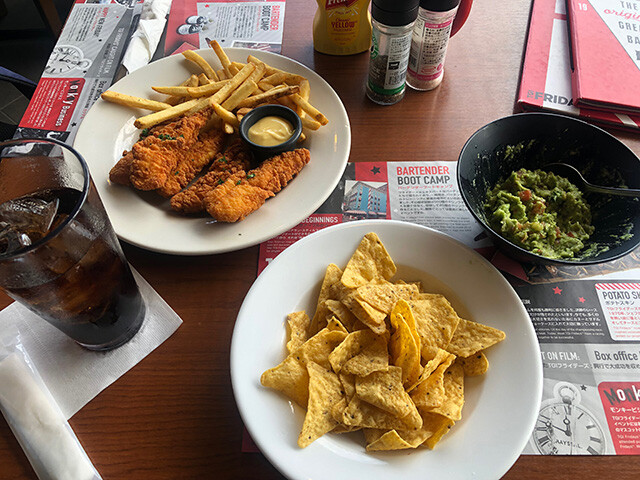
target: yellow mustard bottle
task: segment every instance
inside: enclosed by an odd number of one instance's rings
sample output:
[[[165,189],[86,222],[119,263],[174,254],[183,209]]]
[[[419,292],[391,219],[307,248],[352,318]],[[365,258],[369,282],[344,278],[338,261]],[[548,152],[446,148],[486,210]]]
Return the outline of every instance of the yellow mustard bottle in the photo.
[[[349,55],[363,52],[369,50],[371,39],[371,19],[368,6],[371,0],[316,0],[318,5],[313,24],[313,33],[314,47],[318,52],[335,55]]]

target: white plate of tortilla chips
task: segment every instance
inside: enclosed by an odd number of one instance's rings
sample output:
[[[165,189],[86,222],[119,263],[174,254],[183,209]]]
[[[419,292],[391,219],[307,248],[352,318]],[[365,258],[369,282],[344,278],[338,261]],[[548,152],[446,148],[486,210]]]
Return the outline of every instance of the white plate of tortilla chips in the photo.
[[[273,465],[289,479],[330,478],[335,480],[408,478],[499,479],[516,461],[533,430],[542,392],[542,367],[538,341],[530,320],[518,296],[499,272],[476,252],[444,234],[413,224],[388,220],[366,220],[331,226],[298,241],[282,253],[262,272],[246,296],[236,322],[231,345],[231,375],[235,399],[244,422],[256,444]]]
[[[261,207],[243,220],[235,223],[218,223],[205,213],[185,216],[172,211],[168,200],[152,191],[142,191],[109,182],[109,172],[122,155],[122,134],[132,133],[134,119],[153,113],[147,110],[120,105],[99,98],[88,112],[79,129],[74,145],[87,161],[94,182],[116,232],[121,239],[137,246],[158,252],[183,255],[212,254],[236,250],[258,244],[292,228],[317,209],[336,187],[347,163],[351,142],[350,124],[345,108],[335,91],[317,74],[294,60],[273,53],[239,48],[227,48],[226,53],[232,62],[246,62],[250,54],[270,66],[306,78],[310,87],[309,102],[318,108],[329,122],[321,128],[305,131],[306,139],[298,145],[311,151],[311,160],[289,184]],[[181,55],[174,55],[156,61],[130,74],[112,86],[110,90],[118,93],[164,102],[168,96],[153,91],[152,86],[179,86],[189,75],[202,73],[201,69]],[[203,49],[195,51],[215,69],[220,69],[220,61],[213,49]]]

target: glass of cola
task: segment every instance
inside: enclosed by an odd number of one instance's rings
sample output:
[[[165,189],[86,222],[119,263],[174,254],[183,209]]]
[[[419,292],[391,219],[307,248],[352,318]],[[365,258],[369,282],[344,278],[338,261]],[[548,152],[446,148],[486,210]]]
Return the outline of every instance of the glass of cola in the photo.
[[[10,297],[24,305],[87,349],[96,350],[111,350],[129,341],[140,329],[145,313],[145,304],[90,176],[86,162],[74,149],[55,139],[19,139],[0,143],[0,287]]]

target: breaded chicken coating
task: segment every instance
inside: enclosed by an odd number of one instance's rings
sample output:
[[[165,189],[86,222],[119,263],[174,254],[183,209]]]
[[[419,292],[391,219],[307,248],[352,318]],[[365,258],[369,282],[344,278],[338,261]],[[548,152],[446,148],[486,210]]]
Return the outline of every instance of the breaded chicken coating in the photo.
[[[133,157],[131,168],[130,182],[136,188],[142,190],[154,190],[162,187],[166,182],[170,174],[176,167],[183,153],[188,150],[196,143],[202,127],[208,122],[212,109],[208,108],[191,115],[185,116],[160,128],[151,130],[147,136],[132,147]]]

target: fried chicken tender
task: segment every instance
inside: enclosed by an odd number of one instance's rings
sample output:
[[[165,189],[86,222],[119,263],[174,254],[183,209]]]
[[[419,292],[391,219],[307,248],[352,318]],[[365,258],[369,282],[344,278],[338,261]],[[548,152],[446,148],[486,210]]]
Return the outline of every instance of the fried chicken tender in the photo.
[[[218,154],[209,169],[207,173],[194,182],[190,187],[173,196],[170,203],[173,210],[183,213],[197,213],[205,210],[203,200],[207,194],[221,185],[232,175],[240,174],[243,178],[246,170],[250,167],[252,157],[251,152],[240,140],[236,140],[229,146],[223,154]]]
[[[266,199],[275,195],[275,193],[247,184],[242,175],[237,174],[230,177],[221,185],[206,194],[203,202],[208,213],[218,221],[225,222],[234,222],[242,220],[248,215],[259,208],[265,203]]]
[[[178,193],[194,179],[211,161],[220,151],[224,143],[225,138],[225,134],[222,130],[212,129],[200,134],[196,143],[187,152],[182,152],[176,166],[171,172],[164,185],[157,190],[160,195],[168,198]]]
[[[133,151],[124,151],[121,159],[112,168],[109,173],[109,180],[113,183],[129,186],[130,182],[129,178],[131,173],[131,167],[133,160]]]
[[[207,108],[195,114],[185,116],[160,128],[151,130],[147,136],[132,147],[133,159],[131,166],[130,182],[136,188],[142,190],[153,190],[163,187],[171,173],[176,167],[183,153],[188,150],[196,143],[201,129],[208,121],[212,113],[212,108]]]
[[[247,173],[247,180],[249,184],[272,192],[277,194],[310,160],[310,152],[305,148],[301,148],[292,151],[288,151],[266,160],[258,167],[252,170]]]
[[[233,176],[226,180],[223,184],[206,194],[203,201],[205,208],[210,215],[218,221],[225,222],[234,222],[242,220],[248,215],[262,206],[266,200],[285,187],[290,180],[301,171],[310,159],[310,152],[306,149],[298,149],[290,152],[286,152],[264,161],[261,165],[247,173],[245,179],[240,175]]]

